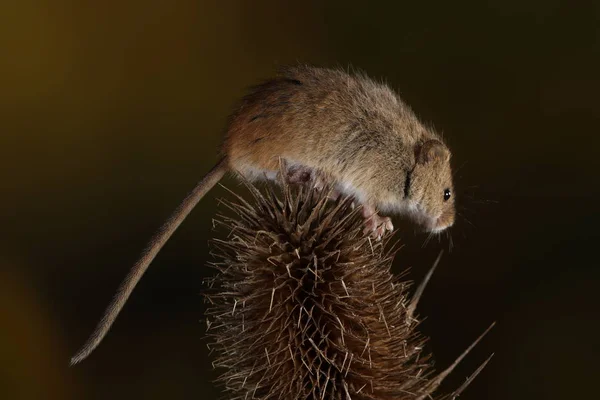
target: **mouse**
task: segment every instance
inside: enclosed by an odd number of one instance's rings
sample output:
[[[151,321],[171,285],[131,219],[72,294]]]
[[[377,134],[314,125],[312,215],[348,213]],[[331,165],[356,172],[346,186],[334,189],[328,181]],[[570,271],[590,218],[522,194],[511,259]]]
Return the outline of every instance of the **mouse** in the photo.
[[[151,240],[139,259],[127,275],[94,331],[84,345],[71,359],[71,365],[81,362],[97,347],[107,333],[136,285],[162,247],[200,200],[230,170],[249,181],[273,181],[279,183],[282,177],[291,184],[312,184],[317,190],[327,185],[332,188],[331,197],[350,196],[361,206],[367,234],[380,238],[393,228],[389,213],[408,218],[430,233],[440,233],[454,224],[455,212],[450,151],[440,135],[420,121],[410,107],[388,85],[371,79],[363,73],[350,73],[341,69],[320,68],[307,65],[297,65],[282,68],[277,76],[253,87],[242,99],[229,119],[220,152],[220,161],[202,178]]]

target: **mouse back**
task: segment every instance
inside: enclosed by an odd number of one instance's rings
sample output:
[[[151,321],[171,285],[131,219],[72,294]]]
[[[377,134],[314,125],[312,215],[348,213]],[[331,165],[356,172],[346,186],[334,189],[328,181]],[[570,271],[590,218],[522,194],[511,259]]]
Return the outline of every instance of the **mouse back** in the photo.
[[[222,149],[228,157],[231,167],[251,179],[274,178],[279,169],[279,158],[322,173],[335,183],[340,193],[355,196],[360,203],[370,205],[382,211],[399,213],[411,216],[431,231],[440,231],[451,225],[454,219],[454,204],[449,150],[435,132],[422,124],[409,106],[387,85],[373,80],[361,74],[350,74],[343,70],[319,68],[300,65],[284,69],[280,75],[255,87],[243,99],[231,118]]]

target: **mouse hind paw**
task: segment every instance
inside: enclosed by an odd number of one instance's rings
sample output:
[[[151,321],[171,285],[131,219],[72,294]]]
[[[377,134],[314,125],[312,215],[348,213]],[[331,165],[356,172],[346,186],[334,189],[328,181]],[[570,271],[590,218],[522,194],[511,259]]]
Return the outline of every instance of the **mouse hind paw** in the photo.
[[[294,165],[287,167],[285,172],[286,174],[285,179],[287,183],[292,184],[304,184],[310,182],[314,179],[314,175],[315,175],[313,170],[307,167]]]

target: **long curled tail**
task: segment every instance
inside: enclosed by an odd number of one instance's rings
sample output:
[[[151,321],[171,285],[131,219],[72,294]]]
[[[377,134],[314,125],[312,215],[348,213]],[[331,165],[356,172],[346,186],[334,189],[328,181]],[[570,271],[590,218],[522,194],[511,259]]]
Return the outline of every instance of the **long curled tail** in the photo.
[[[87,358],[90,354],[101,342],[111,327],[133,290],[157,254],[183,221],[208,191],[222,178],[229,168],[227,158],[223,158],[217,164],[194,188],[181,203],[175,211],[152,238],[140,258],[125,278],[94,331],[80,350],[70,359],[70,365],[74,365]]]

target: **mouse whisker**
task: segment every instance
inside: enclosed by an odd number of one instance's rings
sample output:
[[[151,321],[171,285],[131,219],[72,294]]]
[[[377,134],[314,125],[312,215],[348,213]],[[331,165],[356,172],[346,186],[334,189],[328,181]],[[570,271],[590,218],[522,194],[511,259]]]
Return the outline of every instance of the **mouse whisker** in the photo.
[[[422,248],[425,248],[431,239],[434,235],[434,233],[432,232],[430,232],[422,245]]]
[[[457,173],[469,162],[467,161],[464,162],[457,168],[453,171],[452,176],[453,178],[456,177]]]
[[[448,230],[446,230],[446,234],[448,242],[448,249],[450,253],[451,253],[454,247],[454,245],[452,235],[450,231]]]
[[[463,213],[457,212],[457,215],[462,219],[463,219],[472,226],[476,228],[476,227]]]

